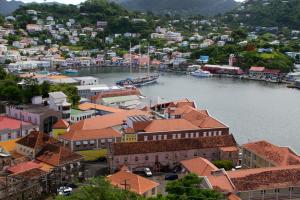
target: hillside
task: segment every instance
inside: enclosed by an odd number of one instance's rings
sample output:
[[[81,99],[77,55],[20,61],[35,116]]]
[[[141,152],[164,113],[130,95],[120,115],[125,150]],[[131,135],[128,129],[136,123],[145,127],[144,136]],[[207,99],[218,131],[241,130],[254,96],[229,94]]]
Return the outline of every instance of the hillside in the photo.
[[[193,15],[197,15],[212,16],[217,14],[224,13],[230,11],[235,8],[239,4],[233,0],[110,0],[117,3],[130,10],[145,11],[150,11],[156,14],[172,14]]]
[[[0,15],[8,15],[15,11],[18,8],[25,3],[22,2],[20,1],[11,0],[13,1],[0,0]]]
[[[233,11],[227,14],[227,18],[224,22],[236,24],[243,23],[246,25],[257,26],[275,26],[284,27],[286,26],[290,28],[299,28],[300,24],[300,0],[266,0],[262,1],[252,0],[248,0]]]

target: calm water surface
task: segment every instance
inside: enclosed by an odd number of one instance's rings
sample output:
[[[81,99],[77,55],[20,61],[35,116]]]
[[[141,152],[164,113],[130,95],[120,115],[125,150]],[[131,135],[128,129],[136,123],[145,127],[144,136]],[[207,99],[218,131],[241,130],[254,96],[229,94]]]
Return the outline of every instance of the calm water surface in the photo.
[[[147,86],[141,88],[142,93],[150,99],[155,100],[159,97],[168,100],[174,100],[184,98],[189,98],[195,100],[199,108],[208,109],[213,116],[229,126],[237,141],[241,144],[251,141],[266,139],[278,145],[289,146],[300,153],[300,91],[295,89],[288,89],[285,85],[269,84],[260,82],[248,81],[226,78],[220,78],[200,79],[186,75],[166,74],[162,74],[157,84]],[[87,69],[82,71],[80,75],[90,75],[98,77],[101,83],[112,85],[116,81],[131,76],[128,72],[117,69],[107,69],[103,70],[97,69]]]

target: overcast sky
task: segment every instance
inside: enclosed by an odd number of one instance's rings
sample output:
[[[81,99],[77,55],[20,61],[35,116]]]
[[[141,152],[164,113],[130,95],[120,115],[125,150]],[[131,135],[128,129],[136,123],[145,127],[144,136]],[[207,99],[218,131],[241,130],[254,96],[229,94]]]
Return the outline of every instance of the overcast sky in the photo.
[[[55,1],[60,3],[71,4],[80,4],[78,3],[85,1],[83,0],[46,0],[46,2],[50,2]],[[30,2],[43,2],[43,0],[20,0],[27,3]],[[245,1],[243,0],[235,0],[238,1]]]

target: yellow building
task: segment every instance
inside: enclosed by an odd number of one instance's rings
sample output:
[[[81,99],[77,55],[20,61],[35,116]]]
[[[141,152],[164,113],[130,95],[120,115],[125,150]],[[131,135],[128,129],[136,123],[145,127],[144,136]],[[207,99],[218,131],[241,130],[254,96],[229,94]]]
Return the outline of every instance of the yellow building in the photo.
[[[67,132],[69,125],[70,124],[66,121],[62,119],[60,119],[60,120],[56,122],[53,126],[53,131],[52,129],[53,136],[54,138],[58,138],[58,137],[66,132]]]
[[[137,142],[137,135],[134,131],[133,129],[129,128],[128,128],[124,130],[124,134],[122,134],[122,138],[121,141],[124,142]]]

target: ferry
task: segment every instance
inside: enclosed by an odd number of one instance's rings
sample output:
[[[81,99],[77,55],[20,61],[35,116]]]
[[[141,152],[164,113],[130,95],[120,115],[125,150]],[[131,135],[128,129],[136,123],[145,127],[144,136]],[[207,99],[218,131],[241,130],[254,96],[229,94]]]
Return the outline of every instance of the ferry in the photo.
[[[191,72],[191,75],[197,77],[212,77],[213,75],[208,71],[204,71],[200,69],[197,70],[193,72]]]

